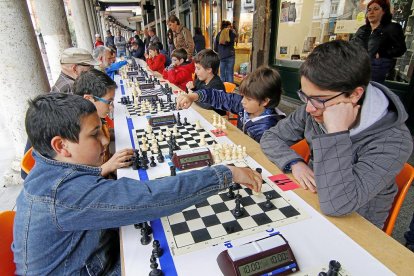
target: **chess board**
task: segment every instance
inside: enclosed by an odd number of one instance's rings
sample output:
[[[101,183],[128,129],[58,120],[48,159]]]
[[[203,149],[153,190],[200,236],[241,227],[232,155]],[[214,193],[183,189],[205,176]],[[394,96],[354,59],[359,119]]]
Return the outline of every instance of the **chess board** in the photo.
[[[170,108],[170,107],[169,103],[164,102],[164,107],[161,107],[161,111],[158,111],[156,103],[152,105],[153,109],[152,111],[151,111],[147,109],[142,113],[143,114],[142,116],[148,115],[152,115],[170,112],[174,110],[175,109]],[[141,111],[142,108],[140,103],[139,102],[136,108],[134,104],[127,104],[125,105],[130,116],[134,116],[133,115],[137,116],[141,116]]]
[[[304,219],[308,216],[289,199],[285,196],[281,190],[269,181],[265,180],[262,187],[262,193],[258,195],[253,195],[251,190],[243,187],[233,192],[242,196],[241,203],[244,213],[241,217],[236,218],[231,211],[236,207],[235,198],[229,198],[226,191],[210,197],[206,200],[190,207],[181,212],[161,219],[162,223],[172,254],[177,255],[185,254],[190,252],[212,246],[273,228],[275,228]],[[265,206],[266,202],[266,195],[271,195],[273,207],[269,208]],[[242,161],[234,165],[241,167],[247,167],[246,163]]]
[[[176,142],[179,147],[179,150],[200,147],[200,135],[204,134],[206,145],[211,145],[216,143],[215,139],[204,129],[202,128],[198,130],[195,129],[195,124],[186,124],[188,125],[177,126],[177,130],[178,134],[175,138],[176,138]],[[168,138],[165,136],[163,141],[158,140],[159,133],[161,132],[165,135],[167,131],[167,127],[173,134],[173,126],[161,126],[159,127],[153,127],[152,131],[157,139],[158,143],[160,149],[164,155],[169,153]],[[142,137],[147,137],[147,143],[149,147],[148,156],[155,155],[158,153],[151,150],[152,144],[148,134],[144,129],[136,129],[136,136],[140,150],[142,143]]]

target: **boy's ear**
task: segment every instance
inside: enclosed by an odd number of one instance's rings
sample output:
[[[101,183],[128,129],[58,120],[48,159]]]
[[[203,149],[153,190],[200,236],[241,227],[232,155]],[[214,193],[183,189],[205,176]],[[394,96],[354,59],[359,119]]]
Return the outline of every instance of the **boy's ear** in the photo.
[[[66,157],[70,157],[71,155],[71,154],[67,146],[67,140],[59,136],[56,136],[52,138],[51,142],[51,146],[58,156]]]
[[[211,68],[207,68],[206,71],[210,74],[214,73],[213,72],[213,69]]]
[[[270,98],[264,98],[266,99],[262,101],[262,105],[266,107],[269,103],[270,102]]]
[[[93,95],[89,94],[85,94],[83,95],[84,99],[88,100],[92,100],[93,99]]]
[[[356,104],[360,99],[364,93],[365,91],[362,87],[359,87],[355,88],[355,89],[350,96],[350,98],[352,102],[352,103]]]

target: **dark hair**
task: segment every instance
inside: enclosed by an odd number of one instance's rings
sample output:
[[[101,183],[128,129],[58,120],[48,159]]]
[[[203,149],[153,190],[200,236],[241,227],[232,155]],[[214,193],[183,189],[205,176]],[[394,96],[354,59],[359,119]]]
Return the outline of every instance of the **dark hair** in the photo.
[[[180,21],[176,15],[170,15],[168,19],[168,22],[177,23],[179,25],[180,25]]]
[[[147,30],[153,32],[155,35],[156,31],[156,28],[155,27],[151,27]]]
[[[231,26],[231,22],[229,21],[223,20],[221,23],[221,30],[223,30],[223,29],[228,27]]]
[[[26,113],[25,125],[28,138],[35,150],[44,156],[51,158],[55,157],[56,153],[51,146],[52,137],[59,136],[72,142],[78,142],[81,128],[81,122],[83,117],[96,112],[94,104],[80,96],[70,94],[56,93],[49,93],[49,94],[37,96],[34,100],[29,100],[29,107]]]
[[[392,17],[391,11],[390,9],[390,5],[389,1],[383,0],[371,0],[367,5],[367,9],[373,4],[375,3],[379,5],[382,9],[384,12],[383,16],[381,18],[380,24],[382,25],[386,25],[390,23],[391,23]],[[367,17],[366,18],[366,23],[367,25],[370,24],[370,23]]]
[[[90,94],[97,97],[103,97],[107,94],[109,89],[116,89],[117,87],[116,83],[110,78],[107,74],[95,69],[91,69],[81,73],[79,77],[75,81],[73,89],[74,89],[74,94],[82,96],[86,94]]]
[[[300,68],[300,76],[306,78],[315,85],[324,90],[328,90],[338,92],[345,92],[348,97],[356,87],[360,86],[365,87],[369,84],[371,74],[370,59],[366,50],[357,44],[341,40],[335,40],[318,45],[307,58]]]
[[[153,44],[157,45],[159,50],[163,50],[163,45],[161,42],[157,42]]]
[[[282,84],[280,75],[277,70],[271,68],[267,66],[261,66],[256,70],[248,75],[242,82],[239,89],[241,95],[245,96],[250,97],[261,102],[267,98],[271,99],[270,100],[266,107],[269,108],[273,108],[277,107],[280,101],[282,92]]]
[[[194,29],[194,33],[200,35],[202,35],[202,31],[200,27],[195,27]]]
[[[177,49],[176,49],[172,52],[171,57],[175,57],[180,60],[182,59],[186,60],[187,58],[187,51],[183,48],[179,48]]]
[[[208,69],[211,68],[214,75],[217,75],[220,64],[220,60],[218,54],[211,49],[204,49],[199,52],[196,55],[193,59],[196,64],[200,64],[204,69]]]
[[[160,49],[159,50],[159,46],[158,43],[153,43],[155,44],[151,44],[148,46],[148,50],[153,50],[157,52],[158,54]]]

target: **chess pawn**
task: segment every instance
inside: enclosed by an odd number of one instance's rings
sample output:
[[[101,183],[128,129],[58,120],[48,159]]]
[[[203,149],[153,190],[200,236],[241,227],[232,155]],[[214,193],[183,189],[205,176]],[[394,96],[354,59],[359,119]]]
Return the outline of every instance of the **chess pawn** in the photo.
[[[223,130],[227,129],[226,125],[226,121],[223,117],[222,119],[221,128]]]
[[[202,146],[206,145],[205,136],[202,132],[200,135],[200,143],[199,141],[200,146]]]
[[[247,157],[247,153],[246,150],[247,150],[245,146],[243,146],[242,150],[243,158],[246,158]]]
[[[238,157],[237,153],[234,147],[233,149],[231,157],[233,161],[234,160],[239,159],[236,157]]]
[[[141,146],[141,150],[144,151],[148,151],[148,145],[145,143],[144,142]]]
[[[200,120],[196,120],[195,124],[195,128],[196,130],[200,130],[201,128]]]
[[[219,156],[222,161],[226,160],[225,155],[223,151],[220,151],[219,154]]]
[[[137,108],[138,108],[139,104],[138,99],[138,97],[135,97],[134,100],[134,107]]]
[[[229,149],[226,149],[225,152],[225,160],[230,161],[231,159],[231,154]]]
[[[166,136],[168,139],[171,135],[171,132],[169,128],[167,128],[166,132]]]
[[[160,132],[158,137],[158,141],[162,142],[164,139],[163,133],[161,132]]]
[[[174,125],[173,130],[173,134],[174,136],[178,136],[179,135],[178,130],[176,125]]]
[[[151,132],[152,134],[152,129],[151,125],[148,124],[146,130],[146,132],[150,134]]]
[[[213,127],[217,127],[217,117],[215,113],[213,116],[213,122],[212,123]]]

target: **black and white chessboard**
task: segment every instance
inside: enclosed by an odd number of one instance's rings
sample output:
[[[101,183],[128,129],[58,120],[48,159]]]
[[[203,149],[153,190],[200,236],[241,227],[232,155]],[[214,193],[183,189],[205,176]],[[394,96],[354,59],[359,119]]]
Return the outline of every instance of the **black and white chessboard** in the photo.
[[[201,128],[197,130],[195,128],[195,124],[186,124],[188,125],[177,126],[178,135],[175,136],[177,145],[179,146],[179,150],[200,147],[200,141],[201,135],[204,135],[206,145],[211,145],[216,143],[215,139],[208,133],[205,129]],[[167,130],[168,128],[173,136],[173,126],[161,126],[159,127],[153,127],[152,132],[157,140],[159,148],[163,154],[169,154],[169,147],[168,145],[169,137],[166,137]],[[148,133],[143,129],[137,129],[136,134],[137,140],[139,144],[139,148],[141,149],[142,143],[142,137],[145,137],[147,140],[147,144],[150,150],[147,153],[148,156],[155,155],[158,153],[151,150],[152,142]],[[164,140],[160,141],[158,138],[161,131],[164,136]]]
[[[249,235],[295,222],[307,216],[297,207],[292,205],[291,200],[282,196],[282,192],[275,187],[271,182],[264,181],[262,188],[262,194],[258,195],[253,195],[251,190],[244,187],[234,191],[242,196],[241,203],[244,213],[241,217],[236,218],[231,211],[235,208],[235,199],[229,198],[226,191],[214,196],[210,197],[205,201],[190,207],[181,212],[161,219],[172,254],[177,255],[185,254],[190,252]],[[270,208],[265,207],[266,197],[269,193],[272,197],[271,201],[274,206]]]
[[[136,108],[134,104],[126,104],[126,107],[128,112],[130,116],[138,116],[153,115],[158,114],[170,112],[174,110],[175,110],[175,108],[171,108],[169,103],[164,102],[164,107],[161,107],[160,112],[157,108],[157,106],[156,104],[152,104],[152,111],[151,111],[148,109],[142,110],[142,108],[141,103],[138,103],[137,107]],[[141,114],[141,109],[142,111],[142,115]]]

